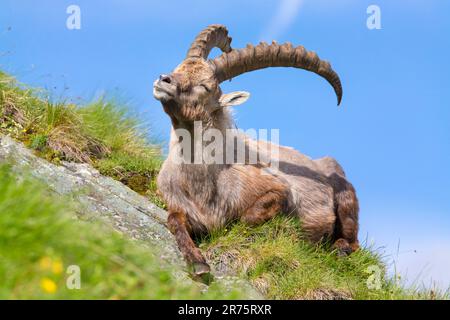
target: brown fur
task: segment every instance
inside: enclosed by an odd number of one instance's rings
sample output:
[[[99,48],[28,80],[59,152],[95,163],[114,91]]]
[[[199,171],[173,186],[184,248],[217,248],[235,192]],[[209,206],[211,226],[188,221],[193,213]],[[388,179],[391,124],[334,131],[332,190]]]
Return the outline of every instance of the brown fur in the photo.
[[[186,261],[192,265],[195,273],[199,275],[210,271],[205,259],[198,248],[195,245],[190,235],[191,229],[188,221],[184,212],[169,211],[168,221],[168,225],[169,229],[175,237],[180,250],[184,257]]]

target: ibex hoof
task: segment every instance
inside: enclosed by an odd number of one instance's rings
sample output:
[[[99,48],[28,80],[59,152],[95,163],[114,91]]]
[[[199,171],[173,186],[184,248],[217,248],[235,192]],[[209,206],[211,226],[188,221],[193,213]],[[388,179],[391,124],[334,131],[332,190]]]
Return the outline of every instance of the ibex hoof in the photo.
[[[193,263],[192,268],[193,273],[197,276],[201,276],[210,272],[210,267],[208,264],[200,262],[195,262],[197,263]]]
[[[198,263],[193,263],[191,266],[191,275],[194,280],[199,281],[203,283],[208,285],[213,281],[213,277],[210,272],[210,267],[208,264],[201,262],[196,262]]]
[[[335,249],[339,257],[343,257],[348,256],[354,251],[350,245],[347,240],[340,238],[342,239],[338,239],[333,245],[333,249]]]

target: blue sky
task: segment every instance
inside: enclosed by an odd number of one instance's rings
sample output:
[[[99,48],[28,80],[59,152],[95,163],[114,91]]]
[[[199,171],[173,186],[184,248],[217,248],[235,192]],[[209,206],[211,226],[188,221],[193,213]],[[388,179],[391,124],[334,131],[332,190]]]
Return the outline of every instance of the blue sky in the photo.
[[[361,205],[361,240],[367,239],[378,247],[384,246],[397,268],[412,281],[417,277],[428,285],[431,277],[443,287],[450,286],[450,166],[450,39],[449,1],[440,0],[356,0],[206,1],[82,0],[60,1],[2,0],[0,7],[0,68],[9,72],[23,82],[48,89],[55,98],[90,99],[103,92],[118,93],[129,101],[132,107],[152,125],[155,136],[167,140],[170,125],[158,102],[152,98],[152,82],[161,73],[171,71],[183,58],[196,33],[209,24],[220,23],[227,25],[236,48],[263,40],[290,41],[294,44],[301,44],[331,62],[343,81],[344,95],[342,106],[336,107],[332,89],[319,76],[300,70],[275,68],[246,74],[222,85],[224,91],[246,90],[252,94],[248,102],[236,108],[237,123],[240,128],[279,128],[281,142],[313,157],[331,155],[340,161],[357,190]],[[71,3],[81,7],[81,30],[67,30],[66,25],[66,9]],[[370,30],[366,27],[367,7],[376,3],[381,9],[382,30]]]

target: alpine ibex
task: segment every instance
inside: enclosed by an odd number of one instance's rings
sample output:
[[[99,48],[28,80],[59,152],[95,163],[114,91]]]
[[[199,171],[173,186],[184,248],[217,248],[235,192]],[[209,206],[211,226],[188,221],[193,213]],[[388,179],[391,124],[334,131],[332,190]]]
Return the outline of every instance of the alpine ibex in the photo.
[[[326,239],[342,254],[349,254],[358,249],[358,201],[353,187],[346,179],[343,170],[335,160],[329,157],[313,160],[290,148],[279,146],[279,170],[271,170],[263,163],[187,163],[176,160],[182,152],[180,130],[195,135],[195,122],[201,122],[203,131],[213,128],[225,136],[228,129],[236,128],[227,106],[242,104],[250,94],[243,92],[223,94],[218,84],[244,73],[269,67],[292,67],[304,69],[315,73],[326,79],[335,90],[339,106],[342,96],[341,81],[328,62],[322,60],[313,52],[307,51],[301,46],[293,48],[290,42],[282,45],[261,43],[256,46],[249,45],[242,49],[232,49],[227,29],[221,25],[211,25],[202,31],[193,42],[184,61],[170,74],[161,76],[154,83],[154,97],[161,102],[172,123],[172,128],[169,153],[158,176],[158,188],[168,206],[168,227],[174,235],[180,250],[196,275],[208,274],[210,267],[192,240],[192,236],[208,232],[236,220],[253,225],[261,224],[280,213],[295,214],[301,219],[303,232],[310,241],[316,242]],[[247,149],[262,146],[265,142],[244,138]],[[213,47],[219,47],[223,53],[213,60],[206,60]]]

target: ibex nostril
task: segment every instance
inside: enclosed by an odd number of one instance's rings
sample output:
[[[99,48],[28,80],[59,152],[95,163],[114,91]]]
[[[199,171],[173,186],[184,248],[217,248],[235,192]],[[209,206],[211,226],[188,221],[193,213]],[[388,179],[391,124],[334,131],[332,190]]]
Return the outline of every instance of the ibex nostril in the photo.
[[[169,83],[170,85],[171,81],[171,77],[168,75],[162,74],[161,76],[160,74],[159,80],[163,82]]]

